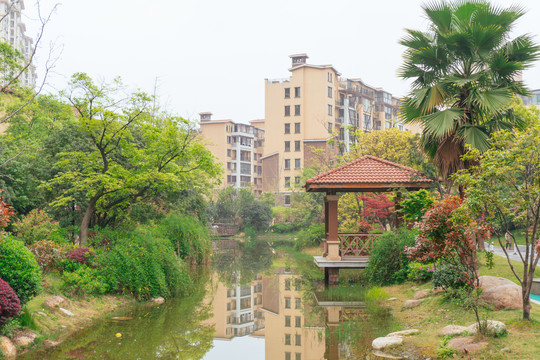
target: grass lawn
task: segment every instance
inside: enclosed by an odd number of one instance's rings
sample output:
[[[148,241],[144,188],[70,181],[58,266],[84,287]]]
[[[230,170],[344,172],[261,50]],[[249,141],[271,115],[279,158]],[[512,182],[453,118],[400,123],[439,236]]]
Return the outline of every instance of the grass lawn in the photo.
[[[479,259],[480,266],[480,275],[487,275],[499,277],[503,277],[509,279],[519,285],[520,285],[518,281],[512,271],[510,267],[506,258],[494,254],[493,259],[494,265],[492,269],[488,269],[485,265],[485,257],[480,255]],[[521,277],[523,276],[523,263],[520,261],[511,261],[515,270],[517,274]],[[539,277],[540,273],[538,269],[534,277]]]

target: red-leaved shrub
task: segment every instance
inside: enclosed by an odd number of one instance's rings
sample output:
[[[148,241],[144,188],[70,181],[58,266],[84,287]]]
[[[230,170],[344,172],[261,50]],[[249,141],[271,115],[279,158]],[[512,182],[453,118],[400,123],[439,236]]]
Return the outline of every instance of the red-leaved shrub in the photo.
[[[85,247],[79,247],[79,248],[72,250],[67,253],[66,257],[73,262],[88,265],[89,263],[89,259],[90,259],[95,256],[95,253],[93,252],[89,249]]]
[[[20,302],[14,290],[10,287],[8,283],[0,279],[0,326],[4,325],[11,318],[16,317],[20,313],[21,309]]]

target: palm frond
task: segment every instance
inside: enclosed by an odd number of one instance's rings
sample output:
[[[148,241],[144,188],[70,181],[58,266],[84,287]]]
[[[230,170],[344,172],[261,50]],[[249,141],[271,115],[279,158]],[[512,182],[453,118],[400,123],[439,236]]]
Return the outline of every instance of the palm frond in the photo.
[[[450,108],[441,111],[437,111],[428,115],[424,115],[421,119],[421,121],[424,127],[424,131],[431,134],[435,137],[441,138],[447,135],[456,129],[456,123],[464,114],[463,109]]]
[[[489,136],[487,132],[485,127],[476,125],[467,124],[460,127],[459,132],[466,144],[483,152],[489,149]]]

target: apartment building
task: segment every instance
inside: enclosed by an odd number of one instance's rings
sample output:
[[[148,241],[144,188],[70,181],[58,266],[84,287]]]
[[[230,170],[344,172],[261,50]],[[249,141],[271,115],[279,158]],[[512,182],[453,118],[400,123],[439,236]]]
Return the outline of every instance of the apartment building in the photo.
[[[290,77],[279,79],[265,79],[265,150],[263,158],[263,191],[273,192],[283,194],[282,202],[286,205],[290,203],[290,190],[293,184],[299,184],[302,168],[312,162],[315,154],[323,152],[330,158],[341,153],[347,152],[356,141],[354,134],[357,130],[371,131],[396,127],[404,131],[420,132],[418,128],[405,125],[397,119],[400,100],[381,88],[376,88],[368,85],[358,78],[345,78],[331,65],[313,65],[307,63],[307,54],[290,55],[291,60]]]
[[[529,96],[520,96],[525,106],[533,105],[537,107],[538,108],[540,108],[540,89],[536,89],[531,91],[531,95]]]
[[[205,139],[207,147],[218,160],[222,163],[224,171],[221,186],[222,188],[230,186],[237,188],[243,187],[253,189],[254,193],[259,194],[263,191],[262,165],[262,158],[265,135],[265,129],[256,126],[260,124],[264,124],[264,120],[252,120],[253,125],[244,124],[235,122],[229,119],[223,120],[212,120],[212,113],[203,111],[200,115],[200,128],[201,136]]]
[[[26,28],[24,23],[21,18],[22,12],[24,9],[24,1],[0,0],[0,30],[0,40],[8,43],[14,48],[20,51],[23,56],[25,63],[28,62],[32,55],[33,49],[33,39],[25,35]],[[31,63],[27,70],[19,79],[21,84],[24,86],[34,88],[37,76],[35,66]]]

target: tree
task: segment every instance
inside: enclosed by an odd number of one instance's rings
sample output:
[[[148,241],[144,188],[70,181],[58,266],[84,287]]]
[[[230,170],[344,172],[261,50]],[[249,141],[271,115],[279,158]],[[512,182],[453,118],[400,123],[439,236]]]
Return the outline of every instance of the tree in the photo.
[[[400,70],[400,77],[413,80],[412,89],[402,103],[401,115],[406,123],[419,123],[423,126],[422,143],[425,151],[434,161],[445,180],[452,173],[469,166],[468,162],[461,159],[469,146],[485,152],[489,147],[488,140],[491,134],[502,129],[520,128],[523,123],[513,110],[508,108],[513,94],[527,95],[525,85],[516,79],[520,71],[527,68],[538,58],[539,48],[533,41],[531,35],[522,35],[510,40],[510,33],[516,20],[524,14],[523,8],[515,6],[506,9],[497,7],[485,1],[467,1],[445,2],[429,2],[422,8],[431,23],[428,32],[407,29],[407,34],[399,43],[405,46],[404,63]]]
[[[540,257],[540,123],[537,118],[536,124],[531,124],[526,131],[518,132],[503,131],[493,136],[491,149],[481,154],[476,150],[472,150],[465,156],[468,160],[476,164],[467,171],[460,172],[457,177],[457,181],[465,187],[466,203],[477,215],[484,215],[491,229],[496,235],[513,273],[522,286],[523,308],[523,318],[529,321],[531,307],[529,297],[536,267]],[[509,231],[514,223],[521,224],[525,229],[525,238],[526,248],[525,252],[520,250],[515,239],[513,241],[522,263],[523,267],[521,275],[510,260],[509,254],[502,242],[505,233]]]
[[[69,206],[82,194],[85,202],[77,205],[83,209],[79,238],[81,245],[87,241],[90,223],[98,223],[103,226],[123,217],[132,204],[162,193],[184,189],[199,189],[203,191],[210,186],[210,180],[218,176],[220,171],[211,154],[201,143],[193,126],[186,120],[158,112],[153,106],[153,98],[143,93],[125,94],[122,84],[118,78],[111,84],[96,85],[86,74],[78,73],[72,76],[69,90],[64,93],[76,113],[77,128],[90,145],[88,149],[72,149],[58,154],[55,166],[58,171],[57,175],[45,184],[48,189],[56,188],[61,192],[50,205],[59,208]]]

